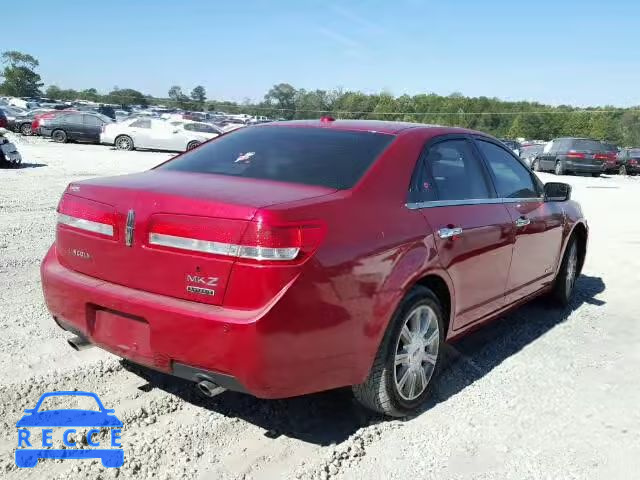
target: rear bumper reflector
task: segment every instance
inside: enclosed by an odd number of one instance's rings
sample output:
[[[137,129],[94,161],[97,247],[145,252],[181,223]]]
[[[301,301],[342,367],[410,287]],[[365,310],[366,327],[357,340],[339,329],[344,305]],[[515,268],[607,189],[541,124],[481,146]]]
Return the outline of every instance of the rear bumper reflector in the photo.
[[[212,254],[258,260],[281,261],[289,261],[295,259],[301,249],[295,247],[279,248],[255,246],[248,246],[203,240],[156,233],[149,233],[149,244],[184,250],[195,251]]]
[[[114,232],[113,225],[93,221],[75,217],[60,213],[58,213],[58,223],[79,229],[88,231],[108,236],[113,236]]]

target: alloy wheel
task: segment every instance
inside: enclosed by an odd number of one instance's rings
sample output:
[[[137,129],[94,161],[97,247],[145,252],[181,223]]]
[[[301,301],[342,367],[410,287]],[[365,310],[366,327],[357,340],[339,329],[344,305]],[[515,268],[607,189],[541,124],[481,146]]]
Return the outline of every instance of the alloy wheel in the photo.
[[[121,150],[130,150],[131,148],[131,143],[128,137],[121,137],[120,139],[119,137],[117,144],[117,148]]]
[[[440,335],[437,317],[433,309],[425,305],[421,305],[412,310],[407,316],[400,333],[396,346],[394,361],[394,379],[397,392],[404,400],[409,401],[416,399],[424,392],[434,372],[440,345]]]

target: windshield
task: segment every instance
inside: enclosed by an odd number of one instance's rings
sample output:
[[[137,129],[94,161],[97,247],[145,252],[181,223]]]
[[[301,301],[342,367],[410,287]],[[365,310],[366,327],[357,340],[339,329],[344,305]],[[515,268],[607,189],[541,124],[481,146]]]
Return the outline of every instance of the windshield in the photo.
[[[632,157],[640,157],[640,149],[630,149],[629,151],[629,155]]]
[[[168,170],[208,173],[323,186],[339,189],[351,188],[394,137],[390,135],[368,132],[325,130],[317,128],[267,127],[247,127],[208,143],[159,167]]]

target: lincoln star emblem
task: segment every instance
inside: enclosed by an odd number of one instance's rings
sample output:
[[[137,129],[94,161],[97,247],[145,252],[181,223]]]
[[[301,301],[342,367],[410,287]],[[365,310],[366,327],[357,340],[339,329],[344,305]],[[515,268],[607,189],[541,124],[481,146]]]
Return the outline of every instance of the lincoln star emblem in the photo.
[[[135,214],[134,210],[129,210],[127,216],[126,226],[125,233],[125,242],[126,246],[131,247],[133,243],[134,234],[135,226]]]

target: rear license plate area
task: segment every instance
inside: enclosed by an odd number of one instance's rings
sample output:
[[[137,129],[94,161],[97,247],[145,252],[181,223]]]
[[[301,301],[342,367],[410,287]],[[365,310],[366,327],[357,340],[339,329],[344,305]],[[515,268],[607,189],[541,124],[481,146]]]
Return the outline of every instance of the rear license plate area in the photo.
[[[92,341],[117,355],[147,364],[153,364],[153,355],[150,343],[150,328],[148,322],[143,318],[105,309],[94,309],[91,337]]]

